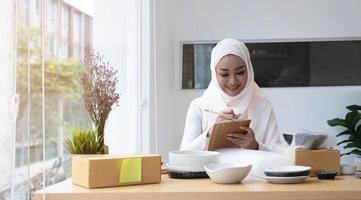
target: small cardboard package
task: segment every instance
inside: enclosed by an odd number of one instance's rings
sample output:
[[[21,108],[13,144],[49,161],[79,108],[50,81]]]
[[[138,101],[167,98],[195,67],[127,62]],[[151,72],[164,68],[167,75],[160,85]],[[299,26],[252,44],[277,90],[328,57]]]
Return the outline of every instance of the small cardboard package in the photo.
[[[93,188],[117,186],[142,184],[155,183],[159,183],[161,180],[161,159],[160,155],[149,154],[149,155],[116,156],[114,155],[83,155],[73,156],[72,161],[72,183],[78,185],[88,188]]]
[[[295,153],[295,164],[298,165],[309,166],[312,168],[311,171],[311,176],[316,176],[316,172],[319,171],[336,171],[338,176],[339,174],[340,176],[340,151],[336,149],[319,149],[315,150],[296,150]]]

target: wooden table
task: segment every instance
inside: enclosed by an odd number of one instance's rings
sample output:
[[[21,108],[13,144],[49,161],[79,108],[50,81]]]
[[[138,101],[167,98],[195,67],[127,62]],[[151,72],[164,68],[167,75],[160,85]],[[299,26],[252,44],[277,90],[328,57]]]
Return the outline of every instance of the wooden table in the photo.
[[[283,200],[281,199],[298,200],[322,199],[325,200],[340,199],[344,200],[349,199],[361,199],[361,179],[351,176],[337,176],[335,180],[319,180],[316,178],[308,178],[305,183],[297,184],[272,184],[262,180],[248,177],[240,184],[233,184],[229,185],[215,184],[209,179],[195,179],[191,180],[177,179],[170,179],[166,175],[162,175],[162,182],[159,184],[154,184],[92,189],[87,189],[72,184],[70,179],[44,189],[35,193],[35,200],[39,200],[43,199],[50,200],[94,200],[167,200],[182,200],[180,199],[189,200],[213,200],[218,199],[225,200],[248,199],[246,200],[260,199]]]

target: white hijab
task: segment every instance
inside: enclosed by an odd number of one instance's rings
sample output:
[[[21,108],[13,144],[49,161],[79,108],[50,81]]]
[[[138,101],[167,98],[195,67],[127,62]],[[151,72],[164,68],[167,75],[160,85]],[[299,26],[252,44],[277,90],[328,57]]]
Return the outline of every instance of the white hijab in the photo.
[[[227,107],[233,109],[235,113],[241,113],[241,118],[247,118],[252,110],[248,109],[254,106],[254,104],[267,99],[263,94],[261,90],[254,80],[254,73],[248,50],[244,43],[233,39],[224,39],[217,44],[213,49],[211,55],[211,61],[210,66],[212,77],[212,79],[208,87],[204,93],[202,97],[207,103],[208,109],[218,111],[224,110]],[[238,56],[245,62],[247,70],[247,80],[245,88],[237,95],[232,97],[225,93],[221,88],[217,80],[216,73],[215,69],[218,63],[223,57],[230,54]]]

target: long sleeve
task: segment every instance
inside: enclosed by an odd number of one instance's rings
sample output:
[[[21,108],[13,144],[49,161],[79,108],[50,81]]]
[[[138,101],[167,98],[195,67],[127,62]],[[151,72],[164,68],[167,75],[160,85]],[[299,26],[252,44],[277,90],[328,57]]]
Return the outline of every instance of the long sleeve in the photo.
[[[280,152],[284,152],[288,149],[288,145],[283,138],[280,132],[276,121],[276,117],[273,111],[272,106],[268,100],[264,100],[255,104],[248,113],[248,115],[242,115],[247,117],[252,120],[251,127],[255,133],[256,139],[259,144],[259,150],[265,151]],[[210,138],[206,137],[208,130],[214,123],[217,117],[212,115],[208,115],[204,111],[204,107],[205,103],[198,98],[192,101],[189,108],[187,113],[183,137],[181,145],[180,150],[207,150]],[[223,110],[219,108],[218,110]]]
[[[258,125],[255,129],[256,137],[258,133],[259,150],[277,152],[282,153],[280,152],[285,152],[289,147],[289,146],[283,138],[283,137],[280,132],[276,121],[276,117],[273,111],[271,104],[267,101],[266,102],[263,106],[269,107],[268,108],[269,112],[263,112],[262,117],[259,117],[261,120]],[[263,108],[263,111],[268,110],[265,108]]]
[[[193,100],[189,108],[186,119],[183,137],[180,149],[183,150],[206,150],[208,145],[206,144],[210,141],[209,140],[206,135],[207,135],[208,129],[206,130],[202,130],[202,109],[195,102],[197,101]]]

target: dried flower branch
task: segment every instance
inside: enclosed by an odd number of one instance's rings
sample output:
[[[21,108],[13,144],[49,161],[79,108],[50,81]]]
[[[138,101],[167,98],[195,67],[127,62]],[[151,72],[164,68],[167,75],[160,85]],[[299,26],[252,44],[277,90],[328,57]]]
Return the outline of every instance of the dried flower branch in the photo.
[[[104,57],[98,53],[92,52],[89,56],[85,57],[83,63],[86,67],[86,71],[80,75],[80,81],[83,87],[83,91],[82,95],[86,109],[89,113],[91,118],[94,123],[97,130],[98,137],[100,138],[100,144],[104,147],[104,130],[107,118],[108,118],[109,114],[114,106],[118,106],[120,94],[116,92],[116,88],[118,81],[115,75],[116,75],[117,71],[109,66],[109,62],[104,62]]]

